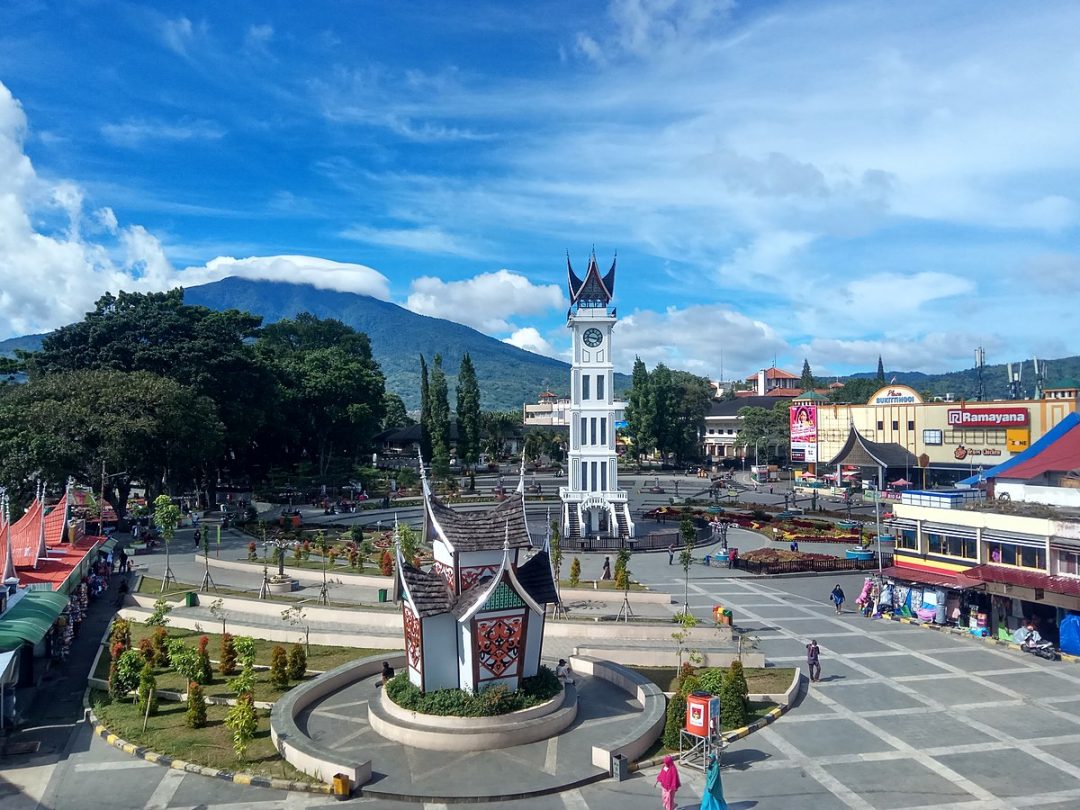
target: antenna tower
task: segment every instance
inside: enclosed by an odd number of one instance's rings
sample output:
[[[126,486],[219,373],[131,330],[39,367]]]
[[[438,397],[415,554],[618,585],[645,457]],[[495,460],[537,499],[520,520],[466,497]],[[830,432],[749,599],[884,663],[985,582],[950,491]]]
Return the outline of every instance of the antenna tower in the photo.
[[[975,368],[977,372],[977,378],[976,401],[982,402],[985,397],[984,379],[985,355],[985,351],[982,347],[978,347],[975,351]]]
[[[1042,398],[1045,378],[1046,366],[1046,361],[1044,360],[1041,366],[1036,356],[1033,360],[1035,379],[1034,399],[1038,400]]]
[[[1008,381],[1007,383],[1009,398],[1013,400],[1018,400],[1021,398],[1022,386],[1022,362],[1015,364],[1007,363],[1007,375]]]

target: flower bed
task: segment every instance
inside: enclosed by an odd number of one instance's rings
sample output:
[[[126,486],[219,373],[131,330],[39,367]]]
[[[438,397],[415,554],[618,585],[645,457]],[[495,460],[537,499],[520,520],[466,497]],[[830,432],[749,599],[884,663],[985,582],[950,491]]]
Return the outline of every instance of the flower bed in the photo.
[[[468,717],[477,717],[501,715],[533,707],[551,700],[563,687],[549,667],[541,666],[537,676],[523,679],[521,689],[513,693],[501,685],[484,688],[474,693],[458,689],[443,689],[424,692],[410,682],[406,673],[398,673],[385,687],[387,696],[398,706],[422,714]]]

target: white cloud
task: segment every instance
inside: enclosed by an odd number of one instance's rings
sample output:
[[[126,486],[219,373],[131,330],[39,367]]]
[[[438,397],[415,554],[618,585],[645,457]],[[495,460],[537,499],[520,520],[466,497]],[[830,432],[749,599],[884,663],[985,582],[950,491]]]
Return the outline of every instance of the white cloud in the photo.
[[[482,258],[483,252],[475,244],[436,227],[422,227],[399,229],[388,228],[384,229],[356,225],[348,228],[341,233],[342,237],[355,241],[364,243],[403,248],[414,252],[451,255],[466,258]]]
[[[186,16],[175,19],[166,19],[160,22],[160,34],[164,43],[169,49],[182,56],[187,56],[190,46],[195,42],[196,36],[205,32],[205,23],[200,23],[197,27]]]
[[[103,124],[100,131],[104,137],[115,144],[128,147],[138,147],[149,141],[171,141],[216,140],[221,138],[226,134],[225,129],[213,121],[203,120],[192,120],[176,122],[155,121],[135,118],[116,123]]]
[[[551,310],[566,306],[560,286],[554,285],[535,285],[524,276],[504,269],[491,273],[482,273],[467,279],[448,282],[430,275],[414,279],[405,307],[420,314],[443,318],[465,324],[489,333],[505,332],[512,329],[509,319],[521,315],[547,315]]]
[[[231,276],[243,277],[248,279],[310,284],[320,289],[354,293],[371,296],[383,300],[390,300],[389,280],[381,273],[369,267],[353,263],[344,263],[310,256],[281,255],[243,258],[219,257],[210,261],[203,267],[188,267],[177,277],[186,287],[207,283]]]
[[[560,357],[559,353],[551,343],[541,335],[535,327],[525,327],[515,330],[509,338],[504,338],[503,342],[531,352],[551,357]]]
[[[269,46],[274,36],[274,27],[269,24],[249,25],[244,35],[244,50],[249,54],[261,56],[269,56]]]
[[[714,379],[745,375],[776,354],[785,352],[789,347],[776,331],[767,324],[721,306],[698,305],[682,308],[670,307],[663,311],[638,310],[618,322],[612,339],[618,368],[629,372],[635,357],[639,357],[650,367],[660,363]]]

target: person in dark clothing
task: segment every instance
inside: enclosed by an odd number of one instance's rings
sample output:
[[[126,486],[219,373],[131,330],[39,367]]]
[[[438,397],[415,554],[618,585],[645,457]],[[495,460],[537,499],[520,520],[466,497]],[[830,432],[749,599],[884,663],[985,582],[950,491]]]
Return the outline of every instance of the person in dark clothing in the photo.
[[[672,565],[674,556],[675,549],[674,544],[670,544],[667,550],[669,557],[669,565]]]
[[[845,595],[839,583],[834,588],[830,595],[830,599],[834,604],[837,616],[842,613],[842,606],[845,600]]]
[[[605,557],[602,569],[602,573],[601,580],[611,580],[612,577],[611,572],[610,557]]]
[[[129,586],[126,577],[121,580],[118,589],[117,596],[114,604],[116,608],[122,608],[126,597],[129,592]]]
[[[123,574],[127,573],[128,562],[128,558],[124,549],[121,549],[117,557],[119,572]]]
[[[388,662],[384,661],[382,665],[382,684],[384,685],[395,676],[394,669],[390,666]]]
[[[201,530],[196,528],[193,534],[194,542],[194,546],[197,551],[199,547],[202,537]]]
[[[821,674],[820,659],[820,650],[817,644],[816,640],[812,639],[810,643],[806,645],[809,674],[811,682],[817,682],[820,678]]]

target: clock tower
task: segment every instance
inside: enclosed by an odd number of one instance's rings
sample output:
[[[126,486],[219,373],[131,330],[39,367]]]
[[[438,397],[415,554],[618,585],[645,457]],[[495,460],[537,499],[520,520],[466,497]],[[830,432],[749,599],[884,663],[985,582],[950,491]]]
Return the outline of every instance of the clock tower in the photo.
[[[629,538],[634,536],[634,526],[628,510],[626,493],[618,488],[618,473],[615,422],[621,418],[626,404],[614,400],[612,334],[616,321],[616,310],[609,307],[613,294],[616,266],[615,261],[602,277],[593,253],[584,279],[578,278],[567,259],[568,283],[571,304],[566,325],[572,332],[573,352],[570,393],[570,448],[567,486],[561,488],[563,536],[573,541],[588,537]]]

